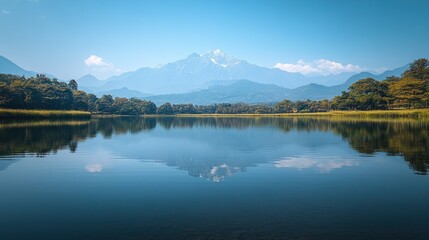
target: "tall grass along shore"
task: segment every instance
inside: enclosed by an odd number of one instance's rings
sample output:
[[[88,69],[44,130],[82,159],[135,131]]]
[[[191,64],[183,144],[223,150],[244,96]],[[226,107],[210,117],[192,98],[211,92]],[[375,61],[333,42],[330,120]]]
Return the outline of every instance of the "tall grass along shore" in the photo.
[[[0,120],[3,119],[88,119],[92,116],[89,112],[81,111],[76,111],[70,110],[72,111],[60,110],[36,110],[16,109],[0,109]]]
[[[409,109],[387,110],[358,111],[330,111],[324,112],[302,113],[285,113],[263,114],[179,114],[174,116],[193,117],[232,117],[236,116],[251,117],[258,117],[263,116],[280,117],[297,116],[308,117],[312,116],[317,117],[346,117],[375,119],[380,118],[404,118],[425,119],[429,119],[429,107],[424,109]],[[159,115],[152,115],[155,116],[161,116]]]
[[[387,110],[359,111],[335,111],[306,113],[297,113],[251,114],[187,114],[165,115],[161,114],[147,115],[141,115],[148,117],[195,117],[272,117],[287,117],[291,116],[300,117],[343,117],[347,118],[349,117],[365,119],[377,119],[408,118],[429,120],[429,108],[424,109],[409,109]],[[88,119],[92,116],[99,117],[119,117],[122,115],[93,115],[89,112],[82,111],[66,110],[35,110],[13,109],[0,109],[0,120],[3,119]]]

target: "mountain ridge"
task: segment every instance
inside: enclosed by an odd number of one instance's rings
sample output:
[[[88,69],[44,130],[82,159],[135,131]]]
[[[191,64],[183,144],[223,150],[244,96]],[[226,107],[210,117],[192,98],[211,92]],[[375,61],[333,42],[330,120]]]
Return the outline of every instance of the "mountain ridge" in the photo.
[[[7,58],[0,55],[0,73],[13,74],[22,76],[23,75],[27,77],[35,76],[37,73],[32,71],[28,71],[22,68]]]
[[[168,102],[177,104],[182,103],[205,104],[210,104],[226,102],[231,103],[245,102],[248,103],[262,103],[275,102],[287,99],[294,101],[301,100],[316,100],[331,99],[336,96],[340,95],[342,91],[346,91],[353,83],[361,79],[371,77],[377,80],[382,80],[389,76],[399,76],[409,65],[384,72],[378,75],[367,72],[364,72],[351,76],[345,83],[332,86],[328,86],[312,83],[296,88],[290,89],[271,84],[266,84],[258,83],[248,80],[230,80],[232,84],[227,84],[227,81],[215,80],[216,85],[208,86],[208,88],[188,93],[157,95],[146,97],[158,104],[162,104]],[[239,92],[243,87],[243,83],[247,83],[248,88],[250,83],[254,90],[253,95],[247,91]],[[226,97],[225,93],[233,93]],[[222,92],[212,90],[222,89]],[[270,90],[272,91],[261,91],[261,89]],[[274,87],[278,87],[274,89],[269,87]],[[241,83],[241,86],[236,85]]]
[[[260,80],[259,82],[248,78],[241,78],[235,76],[255,76],[254,71],[266,71],[263,75],[270,79],[271,74],[286,73],[280,70],[261,67],[229,56],[219,49],[200,55],[196,53],[190,54],[187,58],[156,68],[142,67],[133,72],[127,72],[119,76],[112,77],[107,80],[100,80],[89,74],[83,76],[77,80],[80,89],[97,95],[110,94],[115,97],[133,97],[151,99],[158,102],[166,102],[179,103],[186,101],[186,103],[216,103],[216,101],[250,102],[266,102],[279,101],[285,98],[292,100],[310,100],[330,99],[348,89],[348,87],[359,79],[370,77],[380,81],[391,75],[399,76],[410,64],[378,74],[367,72],[362,72],[355,74],[344,80],[342,84],[328,86],[316,83],[309,83],[296,87],[290,88],[278,85],[274,81]],[[182,92],[158,94],[152,94],[148,91],[143,91],[133,88],[133,84],[127,85],[120,76],[124,76],[132,82],[137,80],[136,75],[151,79],[159,73],[166,78],[168,82],[162,82],[157,86],[161,88],[167,86],[177,88],[182,84],[188,85],[192,82],[198,82],[191,89],[184,87]],[[6,58],[0,55],[0,72],[19,75],[34,76],[35,72],[25,70]],[[198,77],[205,74],[207,70],[214,71],[214,75],[220,78],[205,78],[209,80],[203,82]],[[179,80],[185,76],[193,76],[192,81],[184,83]],[[106,84],[116,83],[120,83],[116,87],[106,88]],[[235,74],[225,73],[224,69],[231,69]],[[294,77],[302,74],[287,73]],[[200,98],[208,98],[210,95],[212,99],[205,100]],[[315,78],[307,78],[308,81]],[[189,75],[189,71],[194,74]],[[253,93],[248,89],[253,89]]]
[[[140,68],[135,71],[129,72],[107,79],[105,84],[101,89],[108,90],[118,88],[125,86],[129,88],[154,94],[183,93],[195,90],[202,87],[205,82],[213,80],[249,79],[256,82],[263,83],[271,83],[290,88],[300,86],[309,83],[307,78],[303,75],[299,73],[290,73],[274,68],[267,68],[248,63],[247,61],[234,58],[219,49],[200,55],[195,53],[191,54],[186,58],[167,64],[157,68],[147,68],[149,67]]]

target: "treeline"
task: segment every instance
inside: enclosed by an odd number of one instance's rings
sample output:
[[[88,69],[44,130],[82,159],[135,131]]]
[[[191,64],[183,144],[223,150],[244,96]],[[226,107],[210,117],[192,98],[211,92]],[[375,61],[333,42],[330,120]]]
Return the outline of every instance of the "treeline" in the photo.
[[[410,65],[409,69],[404,72],[401,77],[389,77],[382,81],[377,81],[371,78],[363,79],[358,81],[349,87],[349,91],[345,92],[333,99],[331,104],[331,108],[337,110],[375,110],[413,108],[425,108],[429,107],[429,64],[427,59],[422,58],[415,61]]]
[[[209,105],[175,104],[166,103],[157,107],[153,102],[134,98],[129,99],[118,97],[114,98],[110,95],[104,95],[99,98],[95,95],[79,90],[77,82],[73,79],[69,83],[61,82],[54,78],[50,79],[44,75],[27,78],[14,75],[0,74],[0,108],[23,109],[68,110],[75,110],[88,111],[92,113],[99,113],[127,115],[162,114],[166,115],[179,114],[251,114],[324,112],[332,110],[376,110],[410,108],[429,108],[429,64],[427,59],[422,58],[414,61],[401,77],[389,77],[383,81],[379,81],[369,78],[360,80],[353,84],[339,96],[335,97],[332,101],[326,100],[315,101],[311,100],[293,102],[286,99],[272,106],[266,105],[253,105],[241,103],[230,104],[226,103]]]
[[[96,95],[79,90],[77,82],[73,79],[69,83],[61,82],[56,79],[51,79],[44,75],[38,75],[34,77],[27,78],[20,76],[5,74],[0,74],[0,108],[17,109],[69,110],[73,110],[88,111],[92,113],[99,113],[125,115],[161,114],[165,115],[182,114],[263,114],[289,112],[289,106],[293,111],[302,112],[308,112],[329,111],[329,100],[315,101],[308,100],[293,102],[286,100],[274,106],[260,105],[253,105],[242,103],[234,103],[236,104],[225,103],[209,105],[175,104],[165,103],[158,107],[151,101],[143,100],[136,98],[129,99],[118,97],[114,98],[110,95],[104,95],[99,98]]]
[[[19,109],[32,109],[55,110],[77,110],[103,113],[129,115],[150,114],[155,114],[157,110],[156,106],[153,102],[142,100],[135,98],[128,99],[124,98],[114,98],[110,95],[105,95],[100,98],[93,94],[78,90],[78,83],[74,80],[69,81],[69,83],[61,82],[56,79],[52,79],[40,74],[35,77],[26,78],[14,75],[4,74],[0,74],[0,108]]]

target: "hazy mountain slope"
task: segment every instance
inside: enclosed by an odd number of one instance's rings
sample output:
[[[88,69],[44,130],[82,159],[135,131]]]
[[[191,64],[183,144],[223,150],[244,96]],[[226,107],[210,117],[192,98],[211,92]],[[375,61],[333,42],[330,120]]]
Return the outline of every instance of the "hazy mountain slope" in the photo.
[[[328,87],[315,84],[311,84],[293,89],[288,89],[272,84],[263,84],[254,82],[247,80],[239,80],[229,85],[213,86],[203,90],[180,94],[171,94],[152,96],[144,98],[154,101],[157,104],[162,104],[168,102],[177,104],[182,103],[204,104],[225,103],[236,103],[240,102],[251,103],[264,103],[277,102],[286,99],[294,101],[299,100],[313,100],[330,99],[341,93],[341,89],[338,87]]]
[[[367,72],[363,72],[356,74],[352,76],[343,84],[346,90],[349,86],[350,86],[355,82],[361,79],[369,78],[373,78],[380,81],[385,79],[390,76],[395,76],[399,77],[409,66],[409,64],[408,64],[401,67],[393,69],[394,70],[388,70],[380,74],[375,74]]]
[[[292,89],[285,88],[271,84],[262,84],[247,80],[232,80],[224,81],[220,80],[210,81],[206,83],[207,89],[200,90],[188,93],[178,94],[169,94],[153,96],[148,98],[158,104],[161,104],[166,102],[175,103],[211,104],[216,103],[234,103],[238,102],[255,103],[260,103],[275,102],[287,99],[294,101],[299,100],[314,100],[331,99],[336,96],[341,94],[342,91],[346,91],[351,84],[361,79],[371,77],[378,80],[382,80],[389,76],[400,76],[407,66],[387,71],[381,74],[377,75],[368,72],[364,72],[351,76],[345,83],[333,86],[326,86],[312,83],[307,85]]]
[[[344,72],[342,73],[337,74],[333,74],[318,76],[307,76],[307,77],[311,83],[313,83],[326,86],[333,86],[338,85],[343,83],[352,76],[357,73],[349,72]]]
[[[13,74],[22,76],[20,75],[23,75],[28,77],[33,76],[37,75],[36,74],[35,72],[31,71],[24,70],[23,68],[19,67],[19,66],[8,59],[2,56],[0,56],[0,73]]]
[[[77,81],[79,86],[85,87],[88,88],[99,87],[103,85],[104,83],[103,81],[99,80],[94,76],[90,74],[87,74],[76,80]]]
[[[95,92],[95,96],[96,94],[99,98],[100,97],[103,95],[112,95],[113,97],[117,97],[134,98],[132,97],[139,98],[143,98],[149,96],[149,94],[147,94],[140,92],[136,90],[131,90],[125,87],[123,88],[107,91]]]
[[[166,102],[177,103],[208,104],[219,103],[231,103],[244,102],[251,103],[274,102],[285,98],[290,90],[288,89],[271,84],[262,84],[246,80],[239,80],[227,86],[213,86],[206,89],[184,94],[173,94],[153,96],[145,98],[151,100],[158,104],[161,104]]]

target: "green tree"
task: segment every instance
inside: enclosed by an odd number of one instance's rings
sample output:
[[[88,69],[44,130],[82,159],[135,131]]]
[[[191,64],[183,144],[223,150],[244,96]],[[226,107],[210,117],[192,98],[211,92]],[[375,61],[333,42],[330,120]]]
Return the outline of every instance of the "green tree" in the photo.
[[[350,97],[355,101],[356,109],[360,110],[364,110],[387,109],[387,85],[376,80],[371,78],[367,78],[358,81],[349,87],[350,93]]]
[[[351,97],[349,92],[343,91],[341,95],[334,97],[334,98],[331,105],[332,109],[337,110],[354,110],[356,107],[356,102]]]
[[[171,104],[167,102],[167,103],[162,104],[157,110],[158,115],[159,114],[170,115],[174,114],[174,112]]]
[[[97,99],[96,95],[89,93],[87,97],[88,103],[87,101],[88,107],[88,111],[93,112],[97,111],[96,110],[96,105],[98,98]]]
[[[424,58],[421,58],[414,61],[414,62],[410,64],[409,69],[404,72],[403,75],[404,78],[412,78],[424,80],[429,80],[429,63],[428,59]]]
[[[113,108],[112,106],[114,102],[113,97],[110,95],[104,95],[99,99],[97,100],[96,105],[96,110],[100,112],[112,113]]]
[[[77,90],[73,92],[73,102],[72,107],[74,110],[78,110],[87,111],[88,109],[88,95],[83,91]]]
[[[172,106],[174,114],[194,114],[196,112],[195,107],[191,104],[173,104]]]
[[[286,99],[276,104],[273,109],[274,109],[274,112],[279,113],[289,113],[293,111],[293,104],[290,100]]]
[[[270,107],[265,105],[253,105],[255,106],[251,106],[252,112],[252,113],[259,114],[266,114],[273,113],[273,108]]]
[[[157,108],[155,104],[151,101],[149,101],[143,100],[140,105],[140,110],[141,114],[156,114],[157,112]]]
[[[71,90],[74,91],[78,90],[78,83],[73,79],[69,81],[68,85]]]

